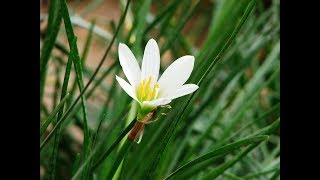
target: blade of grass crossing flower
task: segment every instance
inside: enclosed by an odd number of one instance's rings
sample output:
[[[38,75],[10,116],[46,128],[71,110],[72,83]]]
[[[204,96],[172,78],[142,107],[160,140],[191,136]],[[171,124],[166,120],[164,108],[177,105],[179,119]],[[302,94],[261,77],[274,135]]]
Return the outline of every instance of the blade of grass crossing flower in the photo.
[[[206,180],[217,178],[215,177],[217,177],[240,160],[240,159],[246,155],[259,145],[261,143],[257,143],[249,146],[244,150],[240,153],[230,160],[224,163],[213,170],[207,175],[204,177],[202,178]],[[280,124],[280,118],[277,120],[265,130],[260,134],[263,135],[268,135],[272,134],[275,130],[279,128]]]
[[[215,157],[219,155],[226,154],[234,150],[238,149],[243,146],[247,146],[247,145],[255,143],[268,139],[268,136],[266,135],[260,135],[262,136],[257,136],[252,138],[248,138],[232,143],[229,144],[217,149],[205,154],[193,160],[182,166],[176,170],[167,177],[164,179],[169,179],[174,177],[176,174],[186,172],[184,171],[188,171],[189,168],[208,159]]]
[[[67,94],[67,92],[70,76],[72,66],[73,58],[74,58],[73,54],[77,52],[75,51],[76,47],[76,40],[74,37],[72,44],[72,45],[70,48],[70,53],[69,55],[63,82],[61,93],[61,99],[65,98]],[[55,179],[56,171],[56,165],[59,154],[58,150],[59,150],[60,134],[61,132],[60,127],[59,125],[56,135],[55,133],[53,148],[52,147],[51,165],[51,174],[50,178],[53,179]],[[59,112],[57,118],[57,122],[59,121],[63,114],[64,108],[64,106],[63,105]]]
[[[89,86],[95,78],[102,65],[106,58],[114,42],[116,37],[118,34],[119,30],[123,23],[126,16],[129,5],[131,1],[132,0],[128,0],[126,6],[125,10],[123,14],[120,19],[120,21],[115,34],[114,35],[106,51],[97,68],[87,84],[84,88],[83,91],[81,91],[79,95],[75,100],[70,106],[67,110],[63,116],[60,121],[57,122],[56,126],[54,126],[52,130],[40,145],[40,150],[45,146],[55,132],[58,126],[65,121],[77,104],[83,94],[85,93]],[[67,10],[66,2],[64,1],[62,6],[66,6],[64,8],[64,11]]]
[[[69,94],[67,94],[59,103],[54,109],[52,112],[43,123],[40,127],[40,137],[43,136],[44,133],[47,128],[54,118],[57,113],[62,109],[64,104],[69,97]]]
[[[147,179],[150,179],[153,175],[154,172],[165,149],[178,123],[180,118],[182,117],[185,110],[189,104],[189,103],[194,95],[194,93],[193,93],[184,104],[181,109],[179,113],[176,116],[176,117],[172,122],[161,143],[160,148],[153,160],[152,165],[151,165],[147,175]],[[255,4],[255,1],[251,1],[248,5],[240,21],[232,33],[229,37],[229,38],[218,54],[211,63],[210,65],[202,75],[199,80],[197,84],[200,86],[203,80],[208,74],[217,62],[226,49],[227,49],[244,23],[252,10]]]

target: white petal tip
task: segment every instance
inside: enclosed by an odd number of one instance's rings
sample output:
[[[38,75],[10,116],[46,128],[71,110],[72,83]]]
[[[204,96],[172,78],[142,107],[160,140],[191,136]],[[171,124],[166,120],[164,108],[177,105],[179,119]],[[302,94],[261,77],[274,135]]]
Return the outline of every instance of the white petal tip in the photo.
[[[187,55],[185,56],[190,62],[191,60],[193,64],[195,60],[195,57],[191,55]]]
[[[156,39],[151,38],[147,43],[147,44],[151,43],[157,46],[158,46],[156,41],[154,40]]]
[[[124,43],[119,43],[119,48],[122,48],[126,46]]]

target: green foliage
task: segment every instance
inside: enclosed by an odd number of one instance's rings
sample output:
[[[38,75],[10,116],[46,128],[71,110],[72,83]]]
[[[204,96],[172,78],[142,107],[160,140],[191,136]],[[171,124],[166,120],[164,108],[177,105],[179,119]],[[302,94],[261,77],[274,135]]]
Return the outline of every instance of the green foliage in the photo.
[[[269,4],[264,1],[246,0],[241,1],[233,0],[201,1],[179,0],[163,1],[123,0],[114,2],[119,8],[115,10],[119,15],[114,22],[110,20],[106,26],[101,23],[106,21],[94,13],[100,6],[109,5],[109,1],[94,0],[79,11],[80,2],[67,4],[66,0],[50,0],[47,25],[43,38],[40,53],[40,108],[41,112],[40,131],[41,168],[45,170],[40,179],[266,179],[280,179],[280,135],[279,131],[280,121],[280,46],[279,35],[280,25],[279,14],[280,0],[275,0]],[[170,104],[172,108],[167,112],[159,108],[157,113],[158,121],[146,125],[142,141],[138,144],[126,139],[136,120],[137,105],[118,85],[115,76],[123,73],[119,63],[117,47],[120,41],[130,46],[140,64],[143,54],[144,46],[151,37],[158,42],[161,54],[161,71],[177,58],[187,54],[195,56],[195,65],[188,83],[199,84],[199,89],[193,94],[173,100]],[[92,64],[91,53],[97,53],[96,45],[100,43],[105,50],[97,65]],[[79,141],[71,129],[77,129],[83,138]],[[56,79],[52,90],[49,94],[51,75]],[[79,30],[84,28],[87,34],[83,37]],[[95,18],[87,20],[92,13]],[[75,17],[84,20],[76,22]]]

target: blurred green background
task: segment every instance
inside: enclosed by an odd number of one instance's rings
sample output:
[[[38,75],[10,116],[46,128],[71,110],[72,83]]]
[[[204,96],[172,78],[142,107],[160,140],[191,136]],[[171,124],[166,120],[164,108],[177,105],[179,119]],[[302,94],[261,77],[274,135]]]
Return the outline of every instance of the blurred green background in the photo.
[[[41,179],[108,179],[112,176],[116,179],[162,179],[172,175],[172,179],[280,179],[280,132],[279,128],[280,104],[280,0],[263,0],[259,1],[247,0],[164,0],[160,1],[142,0],[131,0],[126,12],[127,0],[80,0],[68,1],[66,10],[64,0],[42,1],[40,3],[40,73],[41,77],[40,86],[41,95],[40,110],[41,116],[40,129],[41,157],[40,173]],[[141,143],[132,145],[125,156],[114,175],[109,175],[125,138],[119,143],[107,157],[104,156],[112,144],[136,116],[136,105],[115,81],[115,75],[123,74],[118,59],[117,49],[119,42],[127,44],[141,63],[145,44],[151,37],[158,42],[161,53],[161,72],[176,59],[187,54],[195,56],[195,67],[188,82],[198,84],[200,88],[195,94],[174,100],[171,104],[172,110],[155,123],[147,125]],[[229,143],[236,143],[244,139],[253,137],[259,138],[238,146]],[[174,171],[189,162],[196,163],[173,175]],[[119,20],[126,13],[122,26],[118,30]],[[207,158],[200,158],[198,163],[193,160],[207,153]],[[83,98],[78,95],[86,88]],[[70,79],[65,77],[70,69]],[[228,149],[216,150],[226,145]],[[97,168],[90,169],[98,161]],[[110,52],[107,49],[112,42]],[[106,60],[102,60],[106,51]],[[267,139],[260,135],[269,135]],[[89,168],[82,168],[89,163]],[[67,91],[69,95],[64,100]],[[213,151],[219,154],[209,154]],[[63,123],[57,124],[62,119]]]

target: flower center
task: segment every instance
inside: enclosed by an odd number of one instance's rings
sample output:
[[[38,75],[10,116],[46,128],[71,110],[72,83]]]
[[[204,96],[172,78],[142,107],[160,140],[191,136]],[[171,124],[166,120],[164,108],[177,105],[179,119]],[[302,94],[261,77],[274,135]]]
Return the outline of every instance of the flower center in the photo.
[[[152,76],[148,76],[150,77],[141,81],[138,89],[137,90],[137,97],[140,102],[147,101],[151,101],[157,98],[158,96],[160,87],[158,83],[157,83],[152,86],[151,84]]]

